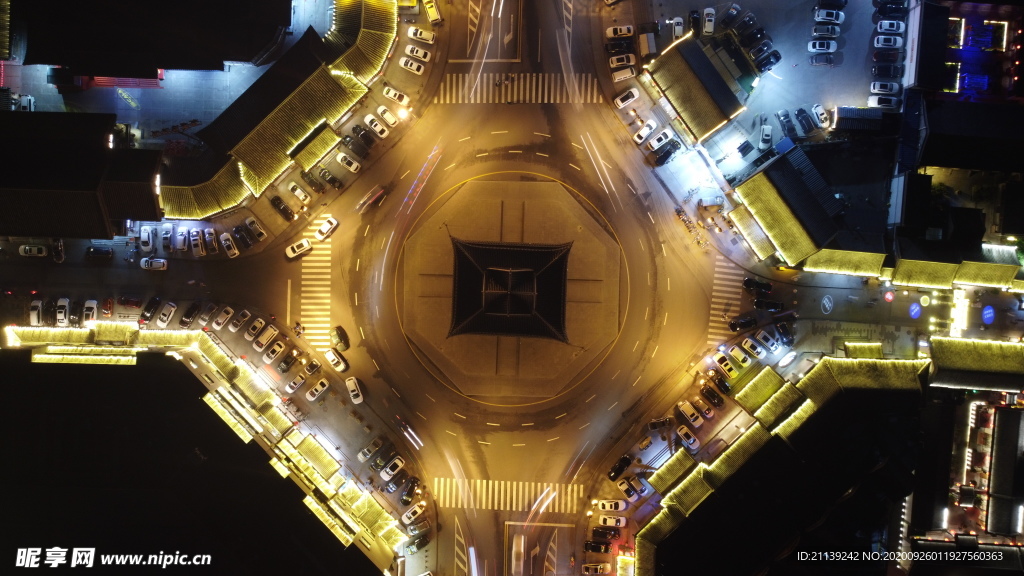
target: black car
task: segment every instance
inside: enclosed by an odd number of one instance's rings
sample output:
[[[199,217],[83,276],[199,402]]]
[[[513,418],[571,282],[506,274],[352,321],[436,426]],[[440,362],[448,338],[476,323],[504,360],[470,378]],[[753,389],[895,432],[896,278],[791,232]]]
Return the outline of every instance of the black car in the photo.
[[[902,76],[902,66],[895,64],[877,64],[872,67],[872,75],[881,78],[897,78]]]
[[[408,556],[414,554],[424,547],[429,543],[429,536],[425,534],[418,537],[405,547],[405,554]]]
[[[419,491],[420,480],[416,477],[412,477],[402,494],[400,498],[400,503],[403,505],[408,506]]]
[[[688,17],[690,31],[691,30],[694,34],[700,34],[701,26],[701,17],[700,12],[696,10],[691,10]]]
[[[777,322],[775,326],[779,339],[783,345],[792,346],[794,342],[794,337],[788,324],[784,322]]]
[[[608,553],[610,550],[610,544],[606,542],[594,541],[584,541],[584,550],[587,552],[604,553]]]
[[[648,424],[648,429],[651,431],[655,431],[667,427],[671,425],[671,419],[667,417],[663,417],[663,418],[651,420]]]
[[[874,54],[871,55],[871,60],[875,62],[899,62],[901,59],[899,50],[875,50]]]
[[[767,39],[770,40],[771,38],[766,32],[764,28],[760,27],[749,32],[743,35],[740,40],[741,46],[748,49],[762,42]]]
[[[813,120],[807,111],[802,108],[797,108],[795,112],[795,116],[805,134],[815,131],[816,127]]]
[[[288,372],[297,361],[301,351],[296,347],[291,353],[286,355],[277,366],[278,372],[283,374]]]
[[[202,312],[199,314],[198,318],[202,324],[206,325],[210,320],[213,314],[219,309],[219,305],[215,303],[211,302],[204,307]]]
[[[708,370],[707,374],[709,379],[723,394],[729,394],[731,391],[731,387],[722,374],[713,368]]]
[[[772,40],[765,40],[750,50],[749,55],[751,59],[755,61],[760,58],[766,54],[772,49],[773,45]]]
[[[232,231],[232,234],[237,244],[241,246],[245,249],[251,248],[253,244],[253,241],[250,237],[250,233],[247,227],[239,225],[234,227]]]
[[[606,52],[612,55],[629,53],[632,52],[633,46],[632,42],[623,40],[619,40],[606,43],[605,48]]]
[[[330,337],[333,345],[340,351],[345,351],[349,349],[349,341],[346,331],[340,326],[335,326],[330,332]]]
[[[768,294],[772,292],[773,286],[770,282],[761,281],[754,278],[745,278],[743,281],[743,287],[750,292],[759,292],[763,294]]]
[[[322,182],[318,181],[312,174],[306,171],[302,171],[301,176],[304,182],[316,192],[322,195],[325,191],[325,187]],[[344,142],[347,137],[350,142],[352,137],[347,135],[342,138]]]
[[[308,363],[304,369],[307,374],[311,375],[315,373],[321,369],[321,364],[315,360],[311,360],[309,364]]]
[[[154,296],[148,301],[143,310],[140,317],[144,323],[150,321],[157,311],[161,303],[161,297]]]
[[[742,10],[740,6],[736,4],[732,4],[722,17],[719,23],[720,28],[724,30],[732,27],[741,14]]]
[[[748,12],[734,27],[737,35],[742,35],[758,26],[758,23],[756,18],[752,12]]]
[[[706,384],[700,388],[700,394],[716,407],[720,407],[724,405],[724,399],[709,385]]]
[[[319,172],[319,176],[329,184],[336,189],[340,189],[342,186],[342,181],[325,168],[322,168]]]
[[[80,325],[84,306],[83,302],[79,301],[73,301],[70,306],[69,311],[69,322],[72,326],[76,326]]]
[[[794,138],[797,136],[796,130],[788,110],[783,109],[776,112],[776,116],[784,133],[787,137]]]
[[[605,526],[598,526],[593,528],[592,533],[592,537],[596,539],[617,540],[620,538],[620,532],[618,528]]]
[[[368,154],[368,150],[354,139],[351,135],[342,135],[342,141],[346,147],[347,147],[357,156],[365,159]],[[321,188],[322,184],[320,184]]]
[[[188,307],[182,316],[179,321],[179,326],[184,329],[189,328],[194,321],[200,310],[202,305],[200,301],[195,301]]]
[[[609,480],[614,481],[620,477],[629,466],[633,459],[628,455],[623,455],[612,467],[608,473]]]
[[[272,205],[286,221],[290,222],[296,219],[297,217],[293,210],[278,196],[271,196],[270,202]]]
[[[108,247],[104,247],[88,246],[85,251],[85,260],[92,262],[108,262],[112,260],[114,255],[113,249]]]
[[[758,298],[754,300],[753,304],[755,309],[768,311],[771,312],[777,312],[782,310],[784,306],[782,302]]]
[[[761,57],[754,63],[759,73],[764,73],[769,71],[781,61],[781,55],[779,51],[773,49],[773,51]]]
[[[818,8],[822,9],[841,10],[845,8],[849,0],[818,0],[816,8],[815,6],[815,12]]]
[[[390,494],[395,492],[406,483],[409,477],[407,472],[404,470],[399,470],[385,486],[385,491]]]
[[[52,257],[55,263],[60,263],[64,262],[65,258],[64,246],[62,238],[54,238],[53,240],[51,249]]]
[[[385,450],[381,451],[375,459],[371,462],[370,467],[373,472],[378,472],[394,458],[397,454],[396,450],[393,446]]]
[[[729,327],[732,332],[736,332],[752,328],[757,324],[756,318],[749,316],[743,317],[734,317],[729,323]]]
[[[878,6],[877,11],[878,15],[886,19],[892,20],[893,19],[901,19],[906,15],[906,11],[902,3],[886,3]]]
[[[827,66],[832,67],[834,64],[834,58],[833,54],[814,54],[809,57],[809,62],[811,66]]]
[[[357,124],[352,127],[352,131],[368,149],[373,147],[376,142],[368,130]]]
[[[655,166],[662,166],[668,162],[681,147],[681,143],[674,139],[665,144],[656,157],[654,163]]]
[[[117,300],[117,304],[123,306],[130,308],[141,308],[142,304],[141,298],[130,296],[120,296]]]

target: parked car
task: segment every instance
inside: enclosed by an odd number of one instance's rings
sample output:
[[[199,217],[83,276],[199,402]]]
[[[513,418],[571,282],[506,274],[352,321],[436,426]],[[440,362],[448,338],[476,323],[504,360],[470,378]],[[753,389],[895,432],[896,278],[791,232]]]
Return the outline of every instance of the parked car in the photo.
[[[289,258],[294,258],[303,255],[312,251],[312,244],[309,239],[304,238],[286,247],[285,255]]]
[[[323,179],[335,189],[340,189],[343,185],[342,181],[325,168],[322,168],[319,172],[319,176]]]
[[[756,339],[771,352],[773,353],[779,350],[780,346],[779,342],[774,337],[764,330],[759,330],[755,336]]]
[[[435,43],[436,35],[432,32],[427,31],[411,25],[407,33],[409,38],[429,44]]]
[[[297,216],[291,208],[278,196],[275,195],[270,198],[270,203],[287,222],[290,222],[298,218]]]
[[[840,34],[840,27],[835,25],[825,24],[817,24],[812,27],[812,38],[837,38]]]
[[[906,26],[904,22],[893,20],[883,20],[878,22],[876,29],[878,33],[893,34],[899,34],[905,32]]]
[[[879,5],[876,10],[877,14],[883,18],[893,20],[903,18],[906,14],[906,10],[902,1],[898,3],[887,3]]]
[[[397,125],[399,121],[397,117],[385,106],[382,105],[377,108],[377,113],[381,118],[384,122],[393,127]],[[425,51],[424,51],[428,60],[430,55]]]
[[[815,123],[807,111],[803,108],[797,108],[794,115],[797,121],[800,125],[805,134],[808,134],[816,129],[817,127]]]
[[[771,293],[773,289],[772,283],[759,280],[755,278],[748,277],[744,279],[742,284],[745,289],[750,292],[755,292],[762,295],[766,295]]]
[[[830,124],[831,119],[828,113],[826,112],[821,104],[816,104],[812,106],[811,112],[811,116],[818,128],[827,128]]]
[[[751,59],[755,61],[766,54],[772,49],[773,45],[772,41],[770,39],[766,39],[756,46],[749,51],[749,55]]]
[[[757,322],[756,318],[748,316],[741,317],[734,317],[729,323],[729,327],[732,332],[737,332],[741,330],[745,330],[756,326]]]
[[[677,402],[677,407],[684,418],[694,429],[702,427],[703,419],[700,414],[689,401],[685,400]]]
[[[265,364],[271,364],[284,350],[286,346],[282,341],[278,340],[271,346],[265,352],[262,359]]]
[[[429,543],[429,535],[426,534],[422,534],[410,541],[405,547],[405,556],[410,556],[422,549]]]
[[[701,395],[709,401],[714,407],[721,407],[725,404],[723,398],[708,384],[701,385],[700,391]]]
[[[813,40],[808,43],[808,51],[812,53],[834,53],[838,48],[837,42],[830,40]]]
[[[764,358],[767,354],[766,350],[759,345],[749,337],[742,339],[741,347],[749,354],[759,359]]]
[[[685,35],[685,26],[684,21],[682,17],[676,17],[671,21],[672,31],[672,37],[673,41],[677,40]]]
[[[263,329],[266,325],[266,321],[261,318],[256,318],[249,327],[243,337],[248,341],[253,341],[256,337]]]
[[[640,94],[636,88],[630,88],[615,98],[614,103],[617,109],[621,109],[638,98]]]
[[[872,75],[879,78],[897,78],[901,77],[903,73],[903,69],[901,65],[893,64],[878,64],[872,67]]]
[[[257,242],[261,242],[267,238],[268,236],[259,222],[253,217],[248,217],[245,222]]]
[[[792,346],[795,340],[789,325],[784,322],[779,322],[775,324],[776,331],[782,344],[788,346]]]
[[[192,324],[201,310],[202,304],[200,301],[194,301],[185,311],[179,321],[179,327],[185,329],[189,328]]]
[[[732,3],[728,10],[724,13],[718,25],[723,29],[730,29],[739,17],[742,11],[741,6]]]
[[[234,242],[229,234],[225,232],[219,235],[221,245],[224,247],[226,255],[230,258],[235,258],[240,254],[234,243]]]
[[[656,166],[662,166],[672,159],[675,153],[682,147],[678,140],[673,139],[668,142],[655,157],[654,164]]]
[[[898,36],[884,35],[879,35],[874,38],[873,46],[876,48],[901,48],[903,45],[903,38]]]
[[[874,62],[885,63],[896,63],[902,61],[902,54],[899,50],[887,49],[880,50],[874,50],[872,58]]]
[[[358,162],[352,159],[352,157],[342,151],[335,160],[344,167],[348,169],[348,171],[354,174],[358,172],[361,167]]]
[[[624,455],[619,458],[609,471],[608,476],[609,480],[614,481],[618,479],[629,466],[633,459],[628,455]]]
[[[840,25],[844,22],[845,16],[843,12],[837,10],[823,9],[818,9],[814,11],[814,20],[817,22],[828,23]]]
[[[409,526],[406,533],[410,536],[415,536],[424,533],[429,530],[430,525],[428,520],[423,520],[415,524]]]
[[[648,150],[655,151],[670,140],[675,136],[674,132],[670,128],[666,128],[658,134],[647,143]]]
[[[383,91],[383,96],[394,101],[400,105],[404,106],[408,106],[411,101],[407,95],[399,91],[389,87],[385,87]]]
[[[311,402],[316,401],[326,390],[329,386],[329,382],[325,379],[320,379],[306,394],[306,399]]]
[[[236,318],[230,323],[229,327],[229,331],[233,332],[237,332],[242,324],[243,325],[251,316],[251,313],[246,310],[242,310]]]
[[[779,51],[773,49],[773,51],[761,57],[754,63],[759,73],[764,73],[769,71],[781,61],[781,55]]]
[[[702,22],[703,20],[702,35],[709,36],[714,34],[716,12],[714,8],[704,8]]]
[[[156,271],[162,271],[167,270],[168,265],[168,261],[164,259],[144,257],[140,259],[140,267],[145,270]]]
[[[684,425],[680,425],[677,429],[677,433],[679,436],[688,452],[693,453],[697,452],[699,450],[700,444],[696,436]]]
[[[403,457],[399,456],[395,456],[380,472],[380,477],[385,481],[389,480],[400,470],[404,467],[405,461]]]
[[[239,245],[246,249],[252,248],[254,238],[251,237],[247,228],[240,225],[234,227],[232,231],[232,235]]]
[[[788,137],[793,138],[797,137],[795,126],[787,109],[783,109],[776,112],[776,117],[780,124],[784,133]]]
[[[713,357],[714,362],[724,371],[729,378],[734,378],[738,376],[738,372],[722,352],[717,352]]]
[[[901,99],[896,97],[879,95],[872,95],[868,97],[867,106],[874,108],[897,109],[901,107]]]
[[[413,498],[421,493],[420,487],[420,480],[416,477],[412,477],[402,494],[399,502],[404,505],[410,504]]]
[[[154,228],[147,226],[143,226],[140,228],[139,241],[139,247],[142,253],[151,253],[154,249],[155,233]]]
[[[408,525],[412,523],[425,511],[426,503],[422,501],[415,504],[414,506],[404,513],[401,519],[404,524]]]
[[[430,52],[417,46],[410,44],[405,47],[405,53],[409,56],[425,63],[429,62],[431,56]]]
[[[609,63],[611,68],[619,68],[629,66],[634,66],[636,63],[636,56],[633,54],[624,54],[622,55],[613,56],[609,58]]]
[[[613,39],[632,36],[634,32],[632,25],[624,25],[622,26],[617,26],[609,27],[606,31],[606,39]]]
[[[363,402],[363,396],[357,380],[355,377],[348,377],[345,382],[346,386],[353,404],[359,404]]]
[[[217,239],[215,230],[212,228],[208,228],[204,230],[204,239],[206,247],[209,253],[217,253],[218,251]]]
[[[621,511],[627,509],[629,504],[624,500],[599,500],[597,506],[600,511]]]
[[[111,317],[114,309],[114,299],[111,297],[107,297],[103,302],[101,308],[102,315],[105,317]]]
[[[613,55],[618,54],[626,54],[633,51],[633,43],[631,39],[629,40],[617,40],[605,43],[605,48],[606,52]]]
[[[91,262],[110,262],[113,258],[114,252],[112,248],[106,247],[88,246],[85,251],[85,260]]]
[[[872,82],[870,85],[870,92],[874,94],[890,95],[894,94],[898,94],[902,91],[900,83],[895,82],[881,81],[879,82]]]
[[[691,403],[704,419],[711,419],[714,415],[714,411],[705,401],[698,397],[691,398]]]
[[[142,307],[142,302],[141,298],[130,296],[120,296],[117,300],[117,304],[123,306],[130,308],[135,308],[137,309]]]
[[[771,40],[771,37],[767,33],[763,27],[759,27],[742,35],[739,42],[742,47],[748,49],[766,40]]]
[[[600,525],[593,530],[601,530],[601,536],[598,536],[596,531],[594,537],[599,538],[605,538],[611,540],[619,539],[619,531],[615,528],[624,527],[628,524],[627,518],[623,516],[605,515],[600,515],[598,521]]]
[[[611,564],[606,562],[602,563],[594,563],[582,564],[581,573],[585,575],[589,575],[610,574],[611,570]]]
[[[406,70],[418,75],[422,75],[424,70],[424,65],[411,58],[407,57],[401,57],[399,63],[400,67]]]
[[[340,325],[332,328],[329,333],[332,344],[337,351],[343,352],[349,349],[350,344],[348,336],[345,330]]]
[[[629,502],[634,502],[639,499],[639,495],[626,479],[621,479],[615,484]]]
[[[336,371],[341,372],[347,371],[349,368],[348,364],[340,353],[332,348],[324,352],[324,354],[329,363]]]
[[[646,139],[658,126],[656,120],[650,119],[634,134],[633,138],[634,142],[638,145],[642,144]]]
[[[143,324],[151,320],[156,313],[161,303],[161,298],[154,296],[149,299],[149,300],[142,311],[140,317]],[[59,316],[58,318],[58,325],[59,323]]]
[[[784,306],[782,302],[758,298],[754,300],[753,304],[755,309],[773,312],[777,312],[782,310]]]
[[[810,57],[809,62],[811,66],[825,66],[832,67],[834,64],[834,58],[833,54],[814,54]]]
[[[164,305],[156,321],[157,325],[162,328],[166,328],[178,308],[174,302],[166,302]]]
[[[83,324],[97,319],[98,315],[98,301],[90,299],[86,301],[83,306],[81,321]]]
[[[610,553],[610,545],[608,542],[604,542],[588,540],[589,541],[584,541],[584,545],[583,547],[585,552],[602,553]]]

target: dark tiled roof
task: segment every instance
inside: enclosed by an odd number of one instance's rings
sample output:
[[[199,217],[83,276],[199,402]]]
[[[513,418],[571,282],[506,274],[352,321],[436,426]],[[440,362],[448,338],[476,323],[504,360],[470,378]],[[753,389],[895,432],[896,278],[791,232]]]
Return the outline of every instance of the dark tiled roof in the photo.
[[[783,156],[767,166],[764,172],[815,244],[820,247],[828,243],[839,230],[831,218],[842,209],[842,203],[834,197],[830,188],[810,161],[799,147],[794,147]]]
[[[556,245],[513,243],[468,242],[452,238],[454,258],[453,275],[452,320],[449,337],[461,334],[484,334],[552,338],[566,343],[565,316],[568,257],[572,243]]]

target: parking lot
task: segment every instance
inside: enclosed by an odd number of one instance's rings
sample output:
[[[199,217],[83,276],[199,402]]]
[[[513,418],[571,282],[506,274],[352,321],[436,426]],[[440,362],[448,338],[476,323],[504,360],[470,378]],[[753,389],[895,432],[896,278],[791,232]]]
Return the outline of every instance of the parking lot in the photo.
[[[806,0],[785,5],[767,0],[749,0],[739,4],[742,10],[755,13],[759,26],[764,27],[782,57],[781,62],[761,77],[759,84],[745,103],[747,108],[730,126],[705,145],[713,158],[718,159],[735,150],[736,143],[745,135],[756,145],[756,133],[763,117],[772,125],[775,143],[783,134],[774,112],[786,108],[792,114],[795,109],[802,107],[810,111],[811,106],[820,103],[827,110],[840,106],[866,106],[870,83],[873,79],[871,75],[874,29],[878,19],[874,14],[875,5],[863,2],[851,2],[843,11],[845,17],[840,34],[835,40],[838,45],[833,66],[810,66],[807,47],[815,21],[813,15],[816,2]],[[731,3],[713,4],[720,17],[725,14]],[[693,7],[678,7],[674,12],[685,14]],[[722,30],[716,27],[716,34],[723,34]],[[747,161],[754,157],[748,154]]]

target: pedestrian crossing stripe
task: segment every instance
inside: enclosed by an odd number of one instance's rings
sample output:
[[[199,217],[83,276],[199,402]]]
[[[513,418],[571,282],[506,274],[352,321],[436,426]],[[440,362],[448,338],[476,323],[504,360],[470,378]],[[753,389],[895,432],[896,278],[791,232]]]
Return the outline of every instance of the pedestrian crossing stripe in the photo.
[[[300,305],[298,322],[305,328],[301,337],[316,350],[322,352],[327,350],[333,345],[330,339],[331,317],[331,308],[330,304],[332,259],[331,238],[324,240],[312,253],[305,255],[301,261],[300,282]],[[323,214],[312,222],[303,233],[303,236],[311,236],[331,214]]]
[[[738,313],[738,302],[742,294],[742,282],[746,275],[745,271],[736,266],[721,254],[716,254],[715,272],[713,282],[711,303],[709,315],[707,344],[716,345],[729,338],[733,334],[728,325],[729,320]]]
[[[545,512],[575,514],[584,500],[583,485],[472,479],[433,478],[433,496],[439,507],[451,508],[503,510],[514,511],[529,511],[542,506]]]
[[[576,86],[566,86],[564,75],[557,73],[536,73],[516,74],[485,73],[479,74],[446,74],[433,100],[434,104],[501,103],[522,104],[542,103],[569,104],[573,103],[590,104],[600,104],[604,101],[598,80],[593,73],[581,73],[572,75],[572,83]]]

